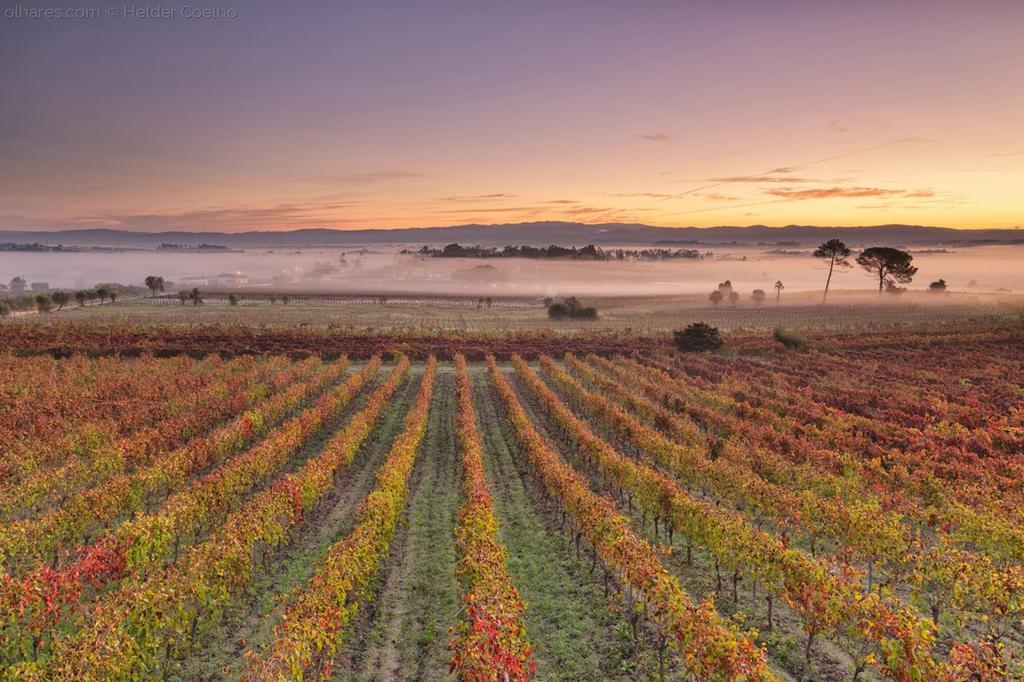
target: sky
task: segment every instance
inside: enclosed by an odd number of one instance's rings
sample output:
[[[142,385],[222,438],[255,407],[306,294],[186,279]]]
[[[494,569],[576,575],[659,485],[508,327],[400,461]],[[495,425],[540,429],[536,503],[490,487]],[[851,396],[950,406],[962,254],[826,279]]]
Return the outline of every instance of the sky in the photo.
[[[556,220],[641,223],[670,226],[905,223],[972,228],[1024,225],[1024,3],[1017,0],[692,1],[328,2],[44,2],[1,0],[0,5],[0,230],[35,230],[103,227],[134,230],[246,231],[325,227],[346,229]]]

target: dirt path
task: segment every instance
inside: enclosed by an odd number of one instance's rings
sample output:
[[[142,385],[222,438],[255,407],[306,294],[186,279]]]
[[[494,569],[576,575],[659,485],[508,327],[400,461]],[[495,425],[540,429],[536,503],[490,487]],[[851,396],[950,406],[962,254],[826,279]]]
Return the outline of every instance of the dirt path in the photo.
[[[420,382],[414,369],[409,380],[397,391],[389,406],[352,462],[340,476],[338,485],[305,519],[296,531],[292,542],[278,553],[270,570],[257,576],[244,599],[228,612],[220,629],[207,637],[199,646],[197,654],[182,666],[181,679],[195,680],[236,679],[244,668],[243,654],[248,649],[258,648],[269,640],[291,592],[307,583],[327,549],[350,532],[359,503],[373,488],[377,470],[389,451],[393,440],[402,430],[404,418]],[[347,417],[317,443],[316,450],[306,456],[312,456],[321,450],[331,436],[347,421]],[[363,392],[359,404],[363,403],[370,392]]]
[[[509,554],[508,568],[527,606],[525,618],[528,637],[534,647],[538,680],[622,680],[648,677],[654,661],[634,645],[627,624],[614,610],[614,601],[605,597],[601,572],[589,573],[589,566],[575,558],[575,551],[566,537],[560,534],[554,519],[541,513],[542,505],[525,479],[527,465],[518,455],[515,437],[500,405],[500,400],[484,370],[475,369],[471,374],[485,450],[485,463],[500,525],[500,537]]]
[[[385,680],[448,680],[448,629],[456,622],[459,606],[458,586],[455,577],[456,552],[453,535],[457,511],[461,501],[461,470],[454,430],[455,400],[453,374],[449,371],[439,371],[426,433],[410,482],[411,490],[405,518],[396,535],[378,592],[365,611],[360,632],[342,655],[336,679],[368,681]]]

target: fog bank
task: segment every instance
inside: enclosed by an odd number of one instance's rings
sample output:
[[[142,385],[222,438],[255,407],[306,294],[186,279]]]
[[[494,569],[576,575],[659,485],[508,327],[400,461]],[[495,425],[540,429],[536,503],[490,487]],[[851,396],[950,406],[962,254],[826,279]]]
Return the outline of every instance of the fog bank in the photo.
[[[823,289],[828,266],[810,256],[810,250],[787,246],[783,252],[771,252],[769,247],[719,247],[702,259],[683,259],[653,262],[625,261],[565,261],[559,260],[426,258],[399,253],[400,245],[371,251],[316,249],[209,253],[121,252],[44,253],[29,252],[0,252],[0,283],[8,283],[13,276],[21,276],[30,282],[47,282],[53,288],[80,289],[105,281],[139,285],[148,274],[160,275],[179,288],[272,288],[281,290],[362,293],[411,292],[433,294],[556,296],[636,296],[709,293],[721,281],[730,280],[736,290],[746,293],[758,287],[772,295],[774,282],[782,280],[788,293]],[[924,249],[914,253],[914,264],[920,269],[908,289],[926,289],[931,280],[945,279],[951,291],[1024,291],[1024,246],[983,246],[942,251]],[[878,286],[868,274],[854,264],[853,268],[836,270],[831,284],[834,289],[869,290]]]

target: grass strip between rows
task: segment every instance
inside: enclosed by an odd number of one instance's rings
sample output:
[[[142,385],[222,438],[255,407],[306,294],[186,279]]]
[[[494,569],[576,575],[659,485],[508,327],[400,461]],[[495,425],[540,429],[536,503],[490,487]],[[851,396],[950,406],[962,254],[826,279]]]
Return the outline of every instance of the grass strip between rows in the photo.
[[[748,634],[743,633],[719,615],[710,601],[694,603],[675,577],[668,572],[659,560],[656,548],[633,533],[626,518],[619,514],[613,501],[592,492],[586,479],[558,456],[546,443],[521,405],[515,391],[491,355],[488,362],[493,379],[520,441],[521,445],[544,489],[575,521],[579,532],[591,545],[602,562],[623,587],[624,598],[628,604],[637,604],[659,631],[661,645],[678,650],[688,673],[705,680],[772,680],[763,649],[756,646]]]
[[[249,680],[303,680],[308,676],[318,678],[328,676],[332,670],[334,655],[347,627],[367,594],[372,581],[388,552],[393,534],[405,506],[410,474],[425,433],[433,391],[437,362],[432,356],[428,361],[415,402],[406,416],[404,430],[395,441],[387,458],[378,471],[376,487],[361,503],[353,530],[346,538],[329,548],[316,575],[294,596],[274,634],[274,638],[260,654],[253,657],[245,677]]]
[[[276,549],[289,540],[292,528],[335,486],[340,470],[349,465],[408,373],[409,361],[402,355],[394,369],[347,424],[335,433],[317,456],[308,460],[294,473],[284,475],[269,488],[255,494],[229,515],[209,539],[186,548],[182,557],[162,570],[134,577],[100,602],[83,628],[56,643],[50,659],[21,664],[6,671],[11,678],[30,680],[100,680],[158,678],[169,674],[177,657],[188,655],[202,638],[205,631],[221,622],[226,606],[241,598],[261,563],[265,569]]]

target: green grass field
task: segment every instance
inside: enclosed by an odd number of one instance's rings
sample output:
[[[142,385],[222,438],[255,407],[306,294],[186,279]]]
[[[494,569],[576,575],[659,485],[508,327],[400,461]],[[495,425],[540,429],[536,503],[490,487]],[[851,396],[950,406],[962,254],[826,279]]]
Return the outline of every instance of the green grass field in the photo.
[[[539,300],[533,307],[510,308],[398,303],[377,304],[336,302],[276,304],[244,302],[235,307],[213,298],[202,305],[155,304],[145,299],[135,299],[110,305],[66,308],[59,312],[18,316],[7,321],[31,324],[77,321],[104,323],[238,324],[256,327],[305,326],[361,330],[432,330],[481,331],[604,330],[645,332],[679,329],[694,321],[706,321],[725,330],[769,330],[777,326],[796,329],[859,327],[899,324],[918,324],[967,320],[1003,320],[1024,315],[1024,297],[1011,295],[931,294],[910,293],[895,297],[835,292],[827,305],[820,305],[818,293],[798,293],[784,296],[781,306],[770,300],[757,307],[746,301],[734,307],[725,303],[712,307],[702,296],[594,298],[583,301],[598,308],[599,318],[595,321],[551,321]]]

